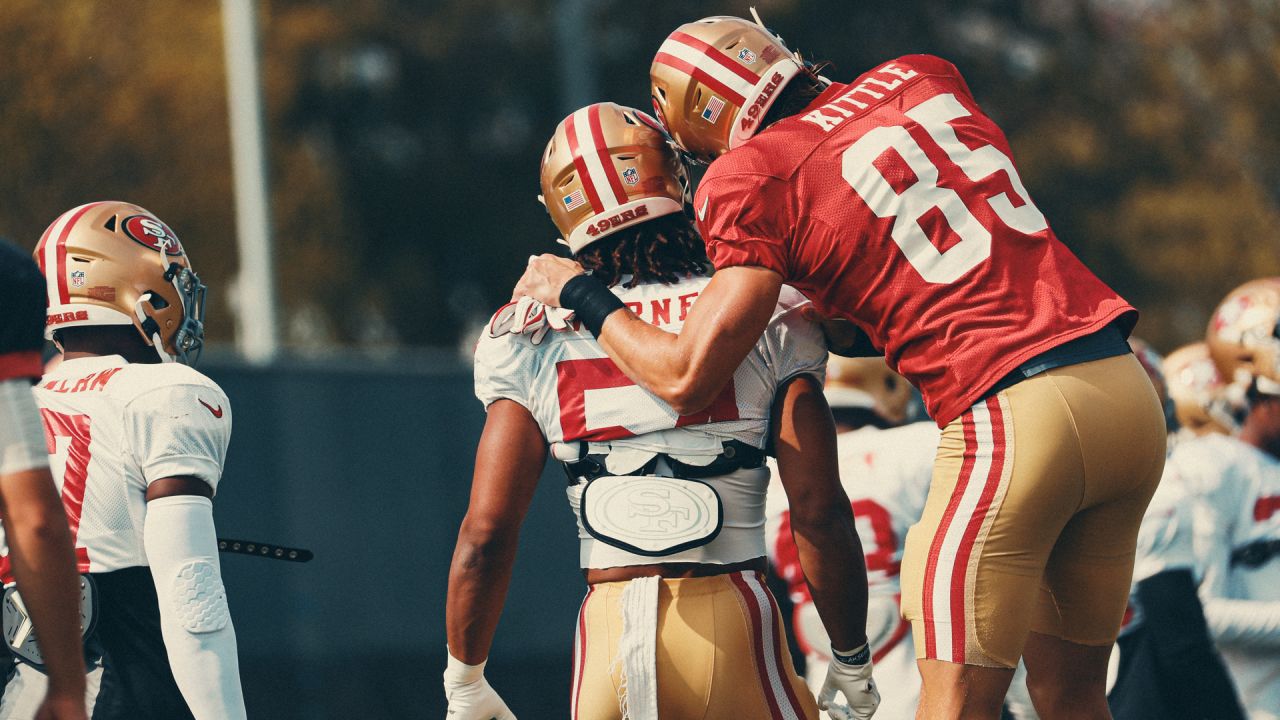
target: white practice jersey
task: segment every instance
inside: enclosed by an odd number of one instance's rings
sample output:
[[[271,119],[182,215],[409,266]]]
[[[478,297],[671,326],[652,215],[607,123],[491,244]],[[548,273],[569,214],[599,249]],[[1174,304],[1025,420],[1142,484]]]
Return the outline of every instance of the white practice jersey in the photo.
[[[1135,596],[1138,583],[1163,572],[1184,569],[1189,570],[1197,581],[1201,574],[1195,563],[1193,544],[1193,501],[1174,465],[1174,460],[1168,459],[1162,479],[1143,516],[1138,536],[1129,607],[1120,634],[1130,633],[1140,627],[1143,621],[1142,607]]]
[[[737,440],[764,449],[772,404],[778,387],[793,376],[809,372],[821,381],[825,371],[826,347],[818,326],[800,317],[800,309],[809,302],[795,290],[784,286],[773,318],[761,338],[711,405],[697,414],[681,416],[660,398],[634,383],[608,357],[587,329],[576,325],[564,331],[551,332],[536,346],[526,336],[507,334],[495,338],[483,330],[475,355],[475,392],[486,407],[498,399],[510,399],[529,409],[550,444],[589,441],[593,452],[610,451],[610,471],[627,473],[662,451],[683,460],[686,455],[696,460],[720,455],[724,441]],[[710,278],[696,276],[674,284],[648,283],[630,289],[617,285],[612,290],[642,319],[670,332],[679,332],[689,311]],[[624,460],[633,467],[614,466]]]
[[[1179,480],[1193,496],[1193,543],[1197,565],[1203,569],[1201,595],[1209,627],[1238,686],[1242,700],[1251,717],[1280,717],[1280,557],[1268,557],[1266,552],[1255,562],[1233,560],[1233,554],[1247,548],[1261,548],[1260,543],[1280,541],[1280,460],[1236,438],[1217,434],[1178,443],[1171,458]]]
[[[776,310],[764,333],[710,407],[698,413],[681,416],[660,398],[634,383],[607,356],[589,331],[577,325],[550,333],[537,345],[526,335],[504,334],[494,338],[487,327],[482,333],[475,353],[475,392],[486,407],[500,399],[512,400],[529,409],[558,460],[577,459],[580,450],[607,455],[606,467],[614,476],[632,474],[661,452],[689,465],[707,465],[724,451],[724,442],[734,440],[762,449],[768,444],[771,409],[778,389],[790,379],[805,373],[822,382],[828,352],[819,326],[803,318],[800,311],[809,302],[795,290],[784,285]],[[594,540],[579,522],[580,566],[594,568],[663,562],[731,563],[764,555],[764,501],[769,475],[761,468],[705,480],[721,494],[725,509],[723,529],[713,542],[672,555],[650,557],[633,554]],[[689,311],[710,278],[694,277],[673,284],[649,283],[630,288],[617,285],[612,290],[641,318],[668,332],[679,332]],[[568,488],[570,505],[578,515],[582,484]]]
[[[921,517],[930,484],[940,431],[933,422],[919,422],[901,427],[883,430],[870,427],[840,434],[836,440],[842,485],[851,499],[859,536],[866,560],[870,590],[874,594],[896,594],[899,590],[900,566],[906,532]],[[776,477],[769,490],[767,535],[771,561],[779,574],[787,581],[792,601],[797,604],[811,601],[790,529],[786,495],[780,481]]]
[[[81,572],[103,573],[148,564],[143,545],[143,525],[147,510],[145,494],[150,483],[162,478],[183,476],[201,479],[217,490],[231,433],[232,417],[228,398],[214,382],[192,368],[178,364],[130,364],[117,355],[67,360],[41,379],[34,391],[44,424],[52,472],[67,512]],[[8,576],[7,555],[1,565]]]

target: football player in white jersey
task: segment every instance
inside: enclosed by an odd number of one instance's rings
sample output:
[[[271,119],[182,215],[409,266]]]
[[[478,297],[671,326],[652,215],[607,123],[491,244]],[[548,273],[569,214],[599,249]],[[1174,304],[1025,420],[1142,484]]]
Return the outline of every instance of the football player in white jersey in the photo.
[[[849,502],[838,481],[833,426],[820,387],[827,352],[820,329],[801,316],[805,300],[785,291],[762,338],[708,408],[684,416],[628,379],[601,349],[584,321],[522,301],[500,310],[480,339],[476,353],[476,391],[489,413],[477,454],[471,501],[454,550],[447,607],[449,654],[445,683],[451,720],[484,720],[515,717],[482,676],[514,561],[518,532],[549,449],[567,467],[569,502],[579,522],[580,563],[590,587],[579,612],[571,704],[575,720],[682,718],[817,718],[815,700],[792,668],[778,611],[765,585],[764,505],[768,479],[763,450],[771,443],[793,508],[792,527],[813,597],[835,647],[820,702],[837,718],[869,718],[878,703],[865,634],[866,579]],[[682,163],[655,121],[634,109],[603,103],[580,109],[559,125],[543,159],[541,179],[545,202],[576,257],[639,314],[660,327],[677,330],[707,282],[705,256],[686,210],[688,180]],[[834,701],[843,692],[847,707]]]
[[[907,529],[920,519],[929,487],[939,435],[938,427],[930,422],[906,423],[913,390],[906,380],[889,369],[882,358],[845,358],[833,355],[828,360],[825,393],[838,429],[838,454],[842,483],[850,498],[865,556],[869,583],[868,636],[883,701],[877,715],[889,719],[914,717],[920,694],[920,676],[916,666],[910,624],[902,619],[899,604],[899,572]],[[829,643],[809,594],[790,530],[790,515],[781,486],[773,482],[768,497],[768,539],[771,562],[786,583],[794,606],[793,625],[798,643],[806,656],[810,687],[820,687],[830,658]]]
[[[1205,570],[1200,590],[1208,626],[1235,681],[1247,713],[1253,720],[1280,718],[1280,336],[1280,278],[1267,278],[1248,282],[1227,295],[1211,318],[1206,339],[1212,356],[1224,380],[1244,387],[1248,410],[1237,436],[1212,434],[1178,443],[1171,457],[1180,478],[1195,497],[1193,512],[1193,545],[1197,562]]]
[[[1243,720],[1244,715],[1233,684],[1210,635],[1196,589],[1201,575],[1194,559],[1192,506],[1195,498],[1189,494],[1174,462],[1167,462],[1161,481],[1144,515],[1139,531],[1130,602],[1113,657],[1114,684],[1107,697],[1115,720],[1144,720],[1155,717],[1167,720]],[[1210,367],[1198,366],[1194,349],[1163,361],[1146,342],[1130,337],[1130,342],[1166,409],[1166,420],[1171,439],[1175,436],[1192,437],[1207,433],[1221,399],[1222,383],[1205,382],[1218,376],[1206,351],[1201,357]],[[1176,369],[1180,401],[1175,403],[1162,367]],[[1192,430],[1179,428],[1179,417],[1194,422]]]
[[[78,608],[79,593],[71,542],[60,500],[49,470],[43,433],[30,386],[39,376],[45,314],[44,282],[35,264],[10,243],[0,239],[0,363],[0,516],[8,533],[7,574],[18,576],[29,604],[32,625],[23,630],[38,629],[48,681],[45,697],[32,698],[39,706],[34,716],[39,720],[84,720],[85,677]]]
[[[101,655],[102,677],[92,711],[94,719],[235,720],[245,717],[234,632],[220,572],[211,502],[220,478],[232,426],[229,400],[215,383],[190,367],[203,345],[204,290],[174,232],[148,210],[123,202],[93,202],[65,212],[46,230],[34,254],[45,276],[49,304],[46,333],[63,353],[63,362],[40,380],[36,390],[54,476],[60,488],[79,566],[97,600],[89,647]]]

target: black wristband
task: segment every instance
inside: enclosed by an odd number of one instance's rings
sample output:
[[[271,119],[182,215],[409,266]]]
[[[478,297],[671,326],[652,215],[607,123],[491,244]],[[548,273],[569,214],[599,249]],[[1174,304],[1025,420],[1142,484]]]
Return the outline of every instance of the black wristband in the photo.
[[[574,311],[575,315],[592,334],[598,338],[604,322],[609,315],[618,310],[625,308],[625,303],[600,281],[588,274],[580,274],[569,280],[562,288],[559,299],[561,306]]]
[[[835,660],[846,665],[864,665],[871,661],[871,653],[869,643],[862,645],[862,648],[850,655],[844,655],[832,648],[832,654]]]

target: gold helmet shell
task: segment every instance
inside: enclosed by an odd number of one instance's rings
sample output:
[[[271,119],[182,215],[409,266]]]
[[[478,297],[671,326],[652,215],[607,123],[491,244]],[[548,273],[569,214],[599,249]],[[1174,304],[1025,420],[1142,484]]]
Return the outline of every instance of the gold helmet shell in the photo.
[[[1238,287],[1229,293],[1217,307],[1210,320],[1206,336],[1209,352],[1222,378],[1229,384],[1239,384],[1272,395],[1280,395],[1280,278],[1271,277],[1253,280]]]
[[[33,254],[46,278],[48,302],[45,338],[52,339],[56,330],[79,326],[133,325],[164,361],[194,363],[202,348],[205,286],[198,279],[178,238],[164,222],[144,208],[126,202],[108,201],[85,204],[62,213],[45,231]]]
[[[1169,354],[1163,362],[1162,369],[1179,424],[1195,435],[1204,435],[1213,433],[1232,434],[1237,430],[1241,400],[1232,400],[1233,394],[1222,378],[1204,342],[1196,342],[1181,347]]]
[[[706,162],[746,142],[760,130],[761,122],[788,82],[801,72],[803,66],[796,56],[779,38],[759,24],[735,17],[715,16],[682,25],[669,35],[655,55],[650,71],[652,97],[656,114],[678,145],[697,159]]]
[[[834,409],[867,409],[892,426],[901,425],[907,420],[912,394],[912,387],[905,378],[890,369],[883,358],[849,358],[832,354],[828,360],[824,394],[830,407]]]
[[[649,219],[682,211],[690,199],[691,183],[683,161],[658,123],[644,112],[612,103],[598,103],[576,110],[559,124],[543,155],[540,176],[543,203],[574,254],[594,241]]]

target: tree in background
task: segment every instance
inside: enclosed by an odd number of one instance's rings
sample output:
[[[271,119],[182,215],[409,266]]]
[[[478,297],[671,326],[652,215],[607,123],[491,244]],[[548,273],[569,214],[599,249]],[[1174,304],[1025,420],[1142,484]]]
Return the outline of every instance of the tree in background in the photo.
[[[555,231],[534,199],[542,147],[558,121],[578,104],[603,99],[648,107],[647,67],[659,42],[676,25],[708,14],[746,12],[742,2],[586,0],[439,0],[262,0],[260,7],[274,217],[286,344],[298,348],[468,345],[477,326],[507,296],[529,253],[554,251]],[[1027,185],[1063,240],[1145,313],[1140,332],[1165,349],[1201,333],[1209,310],[1224,292],[1247,277],[1280,273],[1276,238],[1280,161],[1273,119],[1280,108],[1280,9],[1255,0],[1184,3],[1167,0],[981,0],[963,5],[941,0],[774,0],[757,3],[765,21],[810,57],[834,62],[828,75],[846,81],[886,59],[913,52],[940,53],[960,66],[980,102],[1008,133]],[[0,191],[0,231],[32,247],[46,223],[72,204],[108,197],[131,200],[152,209],[176,228],[214,292],[210,338],[229,342],[233,326],[227,305],[236,267],[219,7],[217,3],[91,2],[48,3],[11,0],[0,5],[0,30],[8,52],[0,68]]]

